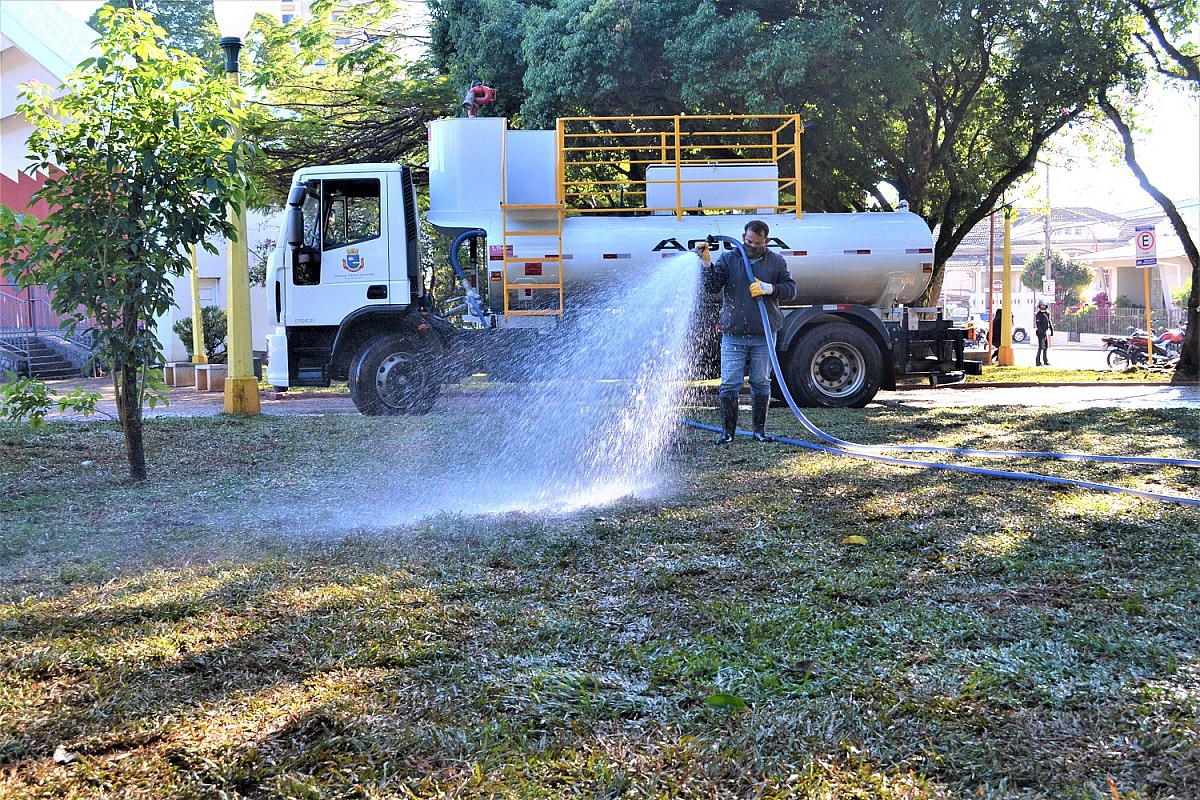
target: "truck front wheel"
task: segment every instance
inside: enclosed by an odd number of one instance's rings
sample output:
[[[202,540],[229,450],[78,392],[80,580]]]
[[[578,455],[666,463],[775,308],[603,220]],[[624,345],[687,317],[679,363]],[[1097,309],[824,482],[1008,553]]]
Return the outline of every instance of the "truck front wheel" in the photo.
[[[433,406],[440,391],[440,378],[436,366],[440,350],[435,339],[426,344],[408,335],[390,335],[368,341],[353,360],[349,375],[349,386],[352,399],[357,409],[364,415],[426,414]]]
[[[783,367],[785,380],[797,403],[812,407],[864,407],[872,400],[880,388],[882,376],[882,355],[877,344],[870,335],[854,325],[842,322],[820,324],[804,333],[792,350],[789,358]]]

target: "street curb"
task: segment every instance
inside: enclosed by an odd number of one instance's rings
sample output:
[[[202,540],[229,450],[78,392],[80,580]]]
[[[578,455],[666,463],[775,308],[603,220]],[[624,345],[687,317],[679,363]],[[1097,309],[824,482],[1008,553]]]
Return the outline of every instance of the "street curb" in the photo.
[[[1200,382],[1192,382],[1173,384],[1169,382],[1121,381],[1054,382],[1013,381],[1015,382],[983,383],[961,383],[940,385],[936,388],[963,390],[991,388],[1017,388],[1092,387],[1098,385],[1129,386],[1145,386],[1169,388],[1175,386],[1189,388],[1200,387]],[[927,391],[931,388],[926,385],[915,385],[911,386],[899,386],[893,391]]]

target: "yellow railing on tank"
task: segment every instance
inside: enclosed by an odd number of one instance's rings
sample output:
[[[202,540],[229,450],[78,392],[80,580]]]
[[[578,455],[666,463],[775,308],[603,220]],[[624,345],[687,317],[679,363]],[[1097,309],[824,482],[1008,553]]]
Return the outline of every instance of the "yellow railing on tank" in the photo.
[[[558,159],[558,201],[569,214],[672,214],[681,220],[684,215],[731,212],[801,214],[800,141],[803,127],[798,115],[708,115],[702,116],[592,117],[560,118],[557,123]],[[715,204],[703,202],[706,197],[716,200]]]

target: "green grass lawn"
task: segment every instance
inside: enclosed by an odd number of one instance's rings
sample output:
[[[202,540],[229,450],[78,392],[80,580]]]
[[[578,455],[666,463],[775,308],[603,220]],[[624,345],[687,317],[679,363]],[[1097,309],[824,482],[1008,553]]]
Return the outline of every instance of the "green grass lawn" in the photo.
[[[967,375],[965,383],[1042,383],[1046,384],[1061,383],[1120,383],[1143,382],[1169,384],[1175,370],[1162,368],[1133,368],[1125,371],[1107,370],[1087,370],[1051,367],[1005,366],[985,365],[980,376]]]
[[[475,411],[440,411],[422,418],[298,417],[155,419],[146,424],[151,481],[129,486],[117,428],[108,423],[53,423],[40,431],[0,426],[0,797],[495,798],[1184,798],[1200,796],[1200,519],[1197,509],[1103,493],[874,464],[775,444],[711,447],[711,434],[681,428],[672,459],[674,478],[661,497],[569,514],[442,515],[393,524],[416,475],[451,466],[481,440],[464,441]],[[1200,418],[1191,410],[1073,411],[1015,408],[814,412],[828,431],[857,441],[1200,457]],[[1200,497],[1196,470],[1014,460],[975,463]],[[798,424],[773,411],[771,429],[805,439]],[[460,489],[466,497],[488,476],[466,474]]]

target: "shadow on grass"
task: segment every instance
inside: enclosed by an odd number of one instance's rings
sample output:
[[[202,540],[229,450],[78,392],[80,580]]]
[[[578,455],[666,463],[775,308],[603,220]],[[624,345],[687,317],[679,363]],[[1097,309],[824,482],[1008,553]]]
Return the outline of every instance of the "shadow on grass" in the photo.
[[[428,419],[407,425],[343,417],[298,423],[173,421],[156,429],[158,453],[186,447],[150,487],[128,488],[102,464],[100,477],[80,473],[76,444],[100,463],[108,431],[83,427],[36,437],[0,431],[9,476],[20,473],[16,504],[5,507],[0,523],[25,525],[23,582],[5,581],[0,609],[1,794],[46,789],[83,797],[96,785],[118,794],[313,796],[355,793],[534,797],[648,795],[746,796],[751,794],[916,797],[1088,796],[1100,775],[1146,797],[1186,796],[1200,781],[1196,704],[1200,561],[1190,512],[1123,498],[890,467],[750,442],[715,449],[707,433],[680,432],[673,494],[564,515],[440,516],[407,526],[381,526],[321,537],[288,537],[230,512],[256,493],[285,491],[297,519],[309,513],[301,487],[345,490],[368,465],[416,469],[458,420]],[[1022,416],[955,411],[930,421],[892,410],[830,413],[826,421],[884,440],[925,433],[983,443],[1003,436],[1025,448],[1048,433],[1084,445],[1094,433],[1119,452],[1137,439],[1198,449],[1178,414],[1153,412],[1125,420],[1132,433],[1086,414]],[[170,527],[193,503],[197,474],[212,506],[227,511],[219,524]],[[385,433],[404,445],[383,461],[372,450]],[[81,758],[58,767],[48,757],[60,743]],[[738,712],[705,702],[720,694],[745,703]],[[1145,470],[1139,478],[1178,481],[1167,470]],[[78,514],[103,508],[102,531]],[[370,495],[348,493],[335,502],[368,504]],[[89,532],[100,541],[80,555]]]

